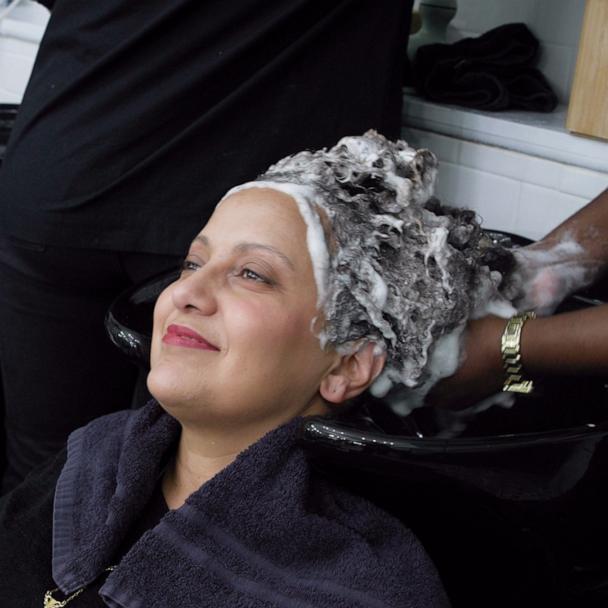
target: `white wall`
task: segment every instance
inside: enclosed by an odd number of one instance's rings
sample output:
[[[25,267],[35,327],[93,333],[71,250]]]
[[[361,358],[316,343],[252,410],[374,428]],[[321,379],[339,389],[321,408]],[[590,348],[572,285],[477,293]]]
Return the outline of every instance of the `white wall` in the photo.
[[[415,148],[428,148],[436,154],[440,161],[435,193],[443,202],[454,206],[472,208],[477,212],[484,227],[508,231],[534,239],[540,238],[608,187],[608,174],[537,157],[494,146],[482,144],[405,126],[401,135]]]
[[[0,21],[0,103],[20,103],[33,66],[39,43],[47,23],[49,15],[48,9],[30,0],[23,0],[15,10],[10,13],[8,17]],[[0,13],[5,7],[5,3],[0,1]]]

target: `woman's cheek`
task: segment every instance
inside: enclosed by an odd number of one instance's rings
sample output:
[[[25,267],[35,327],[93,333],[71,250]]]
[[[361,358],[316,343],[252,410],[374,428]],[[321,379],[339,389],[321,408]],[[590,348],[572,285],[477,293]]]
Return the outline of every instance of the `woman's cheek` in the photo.
[[[253,350],[257,347],[261,349],[271,348],[276,349],[280,348],[282,343],[288,340],[298,330],[294,325],[298,319],[286,312],[290,305],[283,303],[274,303],[265,298],[255,302],[238,302],[231,311],[227,311],[224,317],[228,331],[232,334],[233,342],[240,342]]]

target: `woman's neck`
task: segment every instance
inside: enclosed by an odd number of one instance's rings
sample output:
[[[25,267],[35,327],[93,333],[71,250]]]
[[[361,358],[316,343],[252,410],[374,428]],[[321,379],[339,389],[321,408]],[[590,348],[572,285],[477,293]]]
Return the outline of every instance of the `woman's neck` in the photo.
[[[162,481],[162,490],[169,509],[176,509],[183,505],[188,496],[198,490],[201,486],[234,461],[238,454],[243,451],[273,429],[287,422],[290,418],[279,418],[265,419],[247,424],[228,424],[212,425],[208,420],[204,426],[195,425],[182,421],[182,429],[175,456],[166,468]],[[321,414],[326,412],[326,407],[323,402],[315,403],[306,410],[305,414]]]
[[[169,463],[162,478],[162,491],[169,508],[176,509],[183,505],[187,497],[231,463],[232,463],[242,448],[228,445],[221,441],[210,438],[202,439],[195,433],[183,428],[174,458]]]

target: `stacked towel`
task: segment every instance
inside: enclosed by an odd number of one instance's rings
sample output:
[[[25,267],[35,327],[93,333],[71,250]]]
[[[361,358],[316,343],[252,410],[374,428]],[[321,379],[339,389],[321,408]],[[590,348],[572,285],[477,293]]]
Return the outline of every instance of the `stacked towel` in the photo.
[[[476,38],[465,38],[453,44],[433,44],[420,47],[416,54],[414,64],[414,78],[417,90],[426,98],[444,103],[450,103],[487,111],[514,109],[548,112],[554,110],[558,102],[557,97],[540,71],[534,67],[538,56],[539,42],[524,23],[502,25]]]

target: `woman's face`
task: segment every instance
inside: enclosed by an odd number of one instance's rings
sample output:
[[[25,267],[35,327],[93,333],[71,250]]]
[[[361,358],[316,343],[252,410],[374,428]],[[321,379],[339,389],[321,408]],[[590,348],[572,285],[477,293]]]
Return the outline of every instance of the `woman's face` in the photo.
[[[225,198],[192,244],[179,279],[163,291],[156,304],[148,385],[152,394],[182,423],[203,424],[215,423],[260,424],[273,428],[297,415],[324,412],[324,406],[318,392],[320,381],[338,357],[334,351],[323,351],[311,327],[318,312],[316,308],[317,291],[306,241],[306,227],[293,198],[273,189],[251,188]]]

